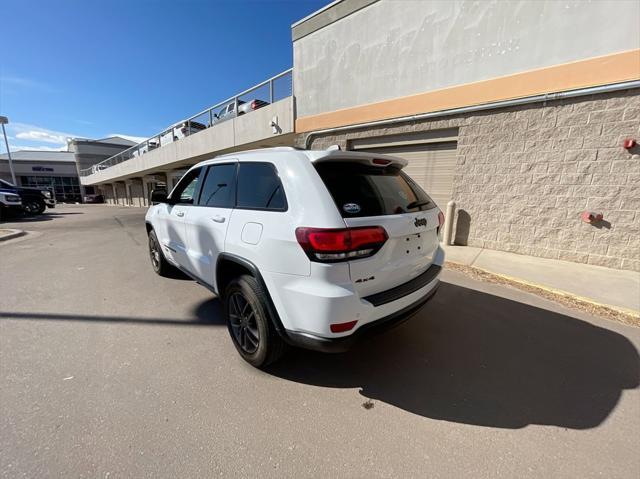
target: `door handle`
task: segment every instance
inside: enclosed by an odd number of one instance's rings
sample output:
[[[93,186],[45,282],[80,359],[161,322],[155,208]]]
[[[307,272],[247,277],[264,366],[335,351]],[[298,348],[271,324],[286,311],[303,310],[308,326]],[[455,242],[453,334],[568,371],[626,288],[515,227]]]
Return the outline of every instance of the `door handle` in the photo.
[[[220,223],[224,223],[226,219],[225,217],[218,215],[215,216],[211,219],[215,222]]]
[[[181,211],[180,211],[176,213],[176,216],[180,217],[184,217],[184,215],[185,213]]]

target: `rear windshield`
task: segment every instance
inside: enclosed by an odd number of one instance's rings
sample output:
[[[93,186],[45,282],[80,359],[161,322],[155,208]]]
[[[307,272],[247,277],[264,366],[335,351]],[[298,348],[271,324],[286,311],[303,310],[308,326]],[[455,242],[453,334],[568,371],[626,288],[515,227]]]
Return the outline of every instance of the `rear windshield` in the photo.
[[[436,207],[435,203],[429,197],[414,181],[398,168],[394,166],[383,168],[354,163],[342,162],[325,162],[314,165],[333,198],[342,216],[346,218],[389,215],[406,213],[432,209]]]

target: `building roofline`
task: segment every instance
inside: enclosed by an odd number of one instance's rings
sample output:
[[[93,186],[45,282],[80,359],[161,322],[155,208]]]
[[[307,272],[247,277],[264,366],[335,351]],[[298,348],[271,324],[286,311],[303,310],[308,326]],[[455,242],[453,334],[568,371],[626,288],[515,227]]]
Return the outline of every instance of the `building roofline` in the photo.
[[[337,21],[374,3],[380,0],[336,0],[291,25],[292,35],[292,42],[298,40]]]
[[[291,25],[291,29],[318,15],[344,0],[335,0],[320,9],[315,11],[303,18],[297,21]]]

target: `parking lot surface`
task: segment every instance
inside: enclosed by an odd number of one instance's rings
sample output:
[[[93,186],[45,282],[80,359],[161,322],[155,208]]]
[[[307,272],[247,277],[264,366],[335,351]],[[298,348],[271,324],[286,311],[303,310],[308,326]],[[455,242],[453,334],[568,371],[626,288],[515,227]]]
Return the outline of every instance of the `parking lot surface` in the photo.
[[[265,373],[242,362],[229,339],[216,297],[189,279],[163,279],[154,274],[148,260],[143,210],[94,205],[60,206],[40,218],[4,223],[1,227],[27,229],[31,234],[0,244],[0,477],[443,477],[636,477],[640,475],[640,424],[639,363],[640,330],[573,311],[519,290],[478,282],[447,270],[436,298],[410,321],[339,356],[294,350]]]

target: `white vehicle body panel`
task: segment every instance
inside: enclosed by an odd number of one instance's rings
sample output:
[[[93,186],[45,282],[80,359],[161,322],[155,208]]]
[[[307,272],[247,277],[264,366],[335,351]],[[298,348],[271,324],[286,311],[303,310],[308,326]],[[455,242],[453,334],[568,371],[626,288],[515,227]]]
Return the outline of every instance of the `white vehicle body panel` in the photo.
[[[232,161],[272,163],[276,169],[286,195],[287,209],[283,211],[158,204],[152,206],[147,214],[147,221],[154,228],[167,259],[204,282],[220,294],[216,280],[216,265],[219,254],[223,253],[241,258],[255,265],[263,280],[283,327],[288,331],[307,333],[326,338],[336,338],[352,334],[364,325],[393,314],[416,303],[437,287],[438,277],[418,290],[376,307],[363,297],[397,287],[424,273],[433,264],[441,266],[444,262],[444,253],[439,244],[437,234],[439,221],[437,208],[412,213],[344,219],[314,166],[315,162],[338,161],[368,162],[372,157],[388,159],[399,166],[406,166],[406,160],[379,155],[337,151],[301,151],[288,148],[275,148],[232,154],[199,163],[196,168]],[[371,257],[336,263],[312,262],[296,239],[296,227],[339,229],[360,226],[383,226],[389,238],[379,251]],[[331,333],[330,324],[358,320],[355,329],[341,333]],[[422,221],[416,227],[416,219],[426,220],[426,226]]]

